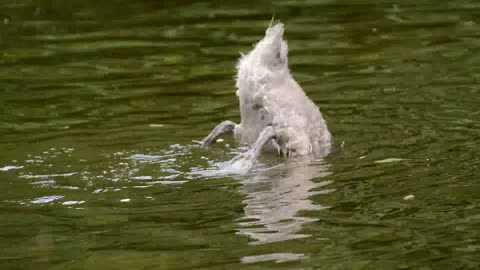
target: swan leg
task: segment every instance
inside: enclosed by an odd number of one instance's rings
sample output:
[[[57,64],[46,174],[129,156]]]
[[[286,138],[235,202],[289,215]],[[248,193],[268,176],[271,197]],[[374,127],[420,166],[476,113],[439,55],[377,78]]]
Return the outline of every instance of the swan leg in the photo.
[[[252,148],[252,154],[254,159],[258,159],[260,155],[264,145],[270,141],[271,139],[275,140],[277,136],[275,131],[273,127],[271,126],[267,126],[262,130]]]
[[[200,143],[203,146],[207,146],[211,144],[215,143],[216,139],[223,134],[232,133],[234,129],[237,124],[231,121],[227,120],[226,120],[217,125],[210,133],[208,136],[203,139]]]
[[[247,151],[236,156],[229,161],[228,165],[223,169],[231,170],[242,173],[246,173],[250,171],[253,167],[259,156],[264,145],[271,140],[275,140],[277,136],[275,131],[272,126],[267,126],[262,130],[252,148]]]

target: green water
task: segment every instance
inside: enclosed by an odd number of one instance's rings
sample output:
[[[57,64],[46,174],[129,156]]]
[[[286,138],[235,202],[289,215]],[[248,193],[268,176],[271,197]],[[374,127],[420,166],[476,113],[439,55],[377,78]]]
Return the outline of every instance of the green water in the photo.
[[[480,123],[480,3],[476,1],[332,1],[174,1],[8,0],[0,4],[0,269],[480,269]],[[206,150],[194,146],[191,140],[200,140],[221,120],[240,121],[233,79],[237,57],[261,38],[273,14],[286,24],[291,71],[310,97],[320,106],[335,140],[335,151],[323,161],[307,165],[293,164],[244,176],[220,176],[205,172],[240,151],[231,137]],[[258,167],[281,165],[285,160],[265,156]]]

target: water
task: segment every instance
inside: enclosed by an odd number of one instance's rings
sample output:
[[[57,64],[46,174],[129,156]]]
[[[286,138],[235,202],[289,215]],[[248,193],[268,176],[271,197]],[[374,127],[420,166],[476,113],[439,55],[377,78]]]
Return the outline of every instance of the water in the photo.
[[[480,269],[480,265],[479,100],[480,64],[480,4],[475,1],[355,1],[255,1],[53,1],[14,0],[0,3],[0,252],[0,269]],[[248,50],[262,35],[273,14],[285,23],[290,49],[290,65],[294,75],[311,98],[320,106],[335,140],[335,152],[322,161],[296,165],[272,156],[263,157],[255,172],[245,176],[221,176],[211,170],[241,151],[230,137],[208,149],[197,148],[192,141],[202,139],[220,120],[240,120],[232,77],[239,52]]]

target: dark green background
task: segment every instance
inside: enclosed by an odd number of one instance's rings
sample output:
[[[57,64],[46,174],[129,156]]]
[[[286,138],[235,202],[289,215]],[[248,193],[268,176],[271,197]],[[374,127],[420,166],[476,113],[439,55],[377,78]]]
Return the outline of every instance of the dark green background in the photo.
[[[0,269],[409,269],[480,269],[480,186],[479,182],[480,104],[480,3],[476,1],[207,1],[89,1],[8,0],[0,2],[0,224]],[[237,150],[231,137],[205,151],[192,146],[191,139],[201,139],[221,119],[240,120],[233,78],[239,52],[247,52],[262,36],[273,15],[286,24],[290,66],[295,78],[321,109],[335,140],[335,151],[321,164],[256,173],[240,177],[214,177],[201,171],[233,156]],[[270,166],[284,161],[268,156],[261,162]],[[406,195],[414,195],[414,200],[403,200]]]

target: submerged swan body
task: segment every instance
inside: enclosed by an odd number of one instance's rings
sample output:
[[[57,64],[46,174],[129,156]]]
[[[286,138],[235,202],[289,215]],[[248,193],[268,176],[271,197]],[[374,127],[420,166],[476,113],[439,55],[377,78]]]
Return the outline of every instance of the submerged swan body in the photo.
[[[282,155],[293,157],[301,156],[305,157],[318,158],[325,156],[331,151],[332,138],[325,121],[317,106],[308,98],[302,89],[292,76],[288,67],[288,44],[283,40],[284,26],[281,22],[268,28],[264,38],[258,42],[250,52],[240,58],[237,67],[236,86],[240,104],[241,122],[237,124],[228,120],[221,123],[202,141],[203,146],[214,143],[217,137],[224,133],[233,132],[237,141],[252,146],[250,153],[256,158],[262,150],[269,151],[275,151]]]

